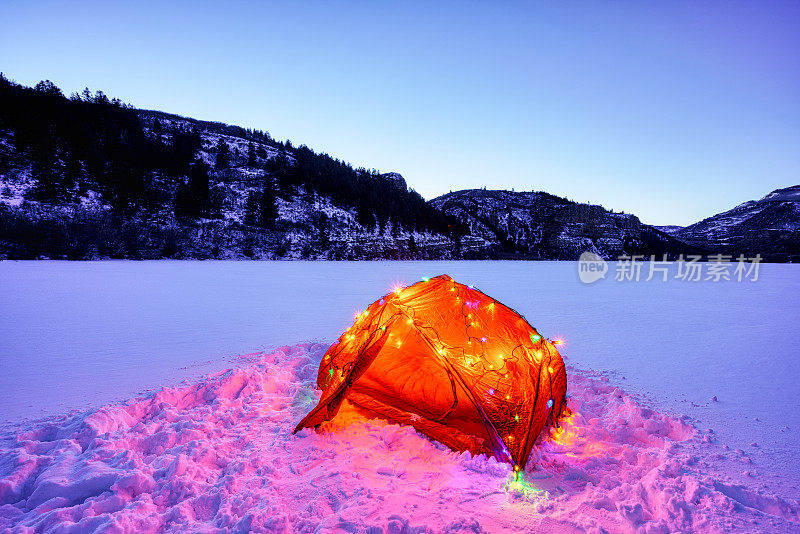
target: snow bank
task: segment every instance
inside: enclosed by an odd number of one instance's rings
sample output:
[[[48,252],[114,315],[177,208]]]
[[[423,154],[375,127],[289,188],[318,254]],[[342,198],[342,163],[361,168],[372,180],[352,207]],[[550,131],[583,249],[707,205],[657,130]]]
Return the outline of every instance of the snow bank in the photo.
[[[398,533],[429,532],[564,532],[787,531],[800,529],[800,506],[733,481],[749,467],[747,456],[715,445],[713,438],[683,421],[647,409],[600,377],[572,370],[569,375],[570,415],[538,443],[521,481],[514,481],[509,466],[484,457],[453,452],[406,427],[349,415],[330,422],[319,432],[304,430],[292,436],[292,427],[319,399],[313,383],[325,345],[305,344],[241,357],[241,366],[206,377],[193,386],[164,389],[152,396],[81,415],[39,422],[20,432],[7,429],[0,442],[0,531],[37,532],[265,531]]]

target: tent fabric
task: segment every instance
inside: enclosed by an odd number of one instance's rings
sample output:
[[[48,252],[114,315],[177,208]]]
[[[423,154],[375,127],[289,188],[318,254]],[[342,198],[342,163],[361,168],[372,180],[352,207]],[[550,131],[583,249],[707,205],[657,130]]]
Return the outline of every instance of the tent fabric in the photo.
[[[487,454],[511,463],[518,469],[524,468],[536,439],[546,425],[556,422],[565,406],[567,381],[564,363],[553,342],[544,338],[515,311],[479,291],[456,282],[450,276],[441,275],[389,293],[370,305],[326,352],[320,364],[317,385],[323,392],[318,405],[297,425],[296,432],[305,427],[315,427],[335,416],[345,400],[373,415],[406,424],[456,450]]]

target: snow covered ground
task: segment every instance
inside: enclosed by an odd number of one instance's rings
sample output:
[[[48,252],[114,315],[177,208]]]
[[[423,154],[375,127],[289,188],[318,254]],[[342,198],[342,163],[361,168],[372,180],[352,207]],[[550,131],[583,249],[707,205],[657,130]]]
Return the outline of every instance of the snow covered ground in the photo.
[[[678,281],[626,283],[604,280],[590,286],[579,283],[575,263],[479,262],[261,263],[251,262],[0,262],[0,416],[0,529],[26,526],[38,530],[75,525],[79,532],[115,526],[131,531],[230,528],[234,529],[367,532],[476,531],[647,531],[799,531],[800,415],[797,402],[800,346],[800,270],[791,265],[765,265],[757,282],[686,283]],[[447,451],[407,428],[360,420],[292,437],[291,428],[317,400],[313,385],[319,359],[327,344],[352,322],[352,315],[398,283],[442,273],[474,285],[519,311],[545,335],[563,337],[573,415],[562,430],[546,437],[529,463],[524,485],[511,484],[507,466]],[[126,401],[165,384],[167,389]],[[314,338],[322,343],[294,345]]]

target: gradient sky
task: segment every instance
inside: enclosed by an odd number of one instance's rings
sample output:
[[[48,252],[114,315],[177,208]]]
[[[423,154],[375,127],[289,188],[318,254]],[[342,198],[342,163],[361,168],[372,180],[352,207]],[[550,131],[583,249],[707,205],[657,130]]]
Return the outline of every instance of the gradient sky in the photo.
[[[688,224],[778,188],[800,183],[800,1],[491,3],[487,2],[216,2],[22,2],[3,0],[0,4],[0,72],[26,86],[49,78],[68,94],[88,86],[140,107],[267,130],[277,139],[287,138],[361,166],[402,173],[411,186],[428,199],[456,189],[480,187],[539,190],[636,214],[650,224]]]

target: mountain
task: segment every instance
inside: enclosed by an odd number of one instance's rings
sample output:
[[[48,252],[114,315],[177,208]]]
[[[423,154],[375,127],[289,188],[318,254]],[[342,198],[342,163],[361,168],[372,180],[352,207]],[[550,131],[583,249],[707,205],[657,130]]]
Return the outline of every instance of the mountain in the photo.
[[[273,139],[267,132],[135,108],[88,89],[67,98],[53,83],[44,81],[29,89],[0,76],[0,259],[58,258],[75,259],[131,258],[372,259],[449,259],[472,258],[574,259],[587,250],[610,260],[621,255],[668,255],[747,251],[781,262],[798,257],[798,186],[780,190],[688,227],[654,227],[643,224],[633,215],[609,211],[601,206],[577,203],[543,192],[467,190],[450,193],[427,202],[397,173],[356,167],[302,145]]]
[[[487,249],[493,257],[575,260],[585,251],[593,252],[606,259],[614,259],[623,254],[634,255],[667,254],[673,257],[682,253],[703,253],[702,248],[683,243],[657,228],[643,224],[633,215],[609,211],[601,206],[578,203],[543,192],[515,192],[500,190],[471,189],[449,193],[430,201],[431,205],[460,221],[468,230],[468,234],[482,240],[481,247]]]
[[[677,233],[679,231],[683,229],[683,227],[675,225],[668,225],[664,226],[655,226],[653,227],[669,235],[673,235]]]
[[[800,184],[789,187],[775,190],[758,200],[747,201],[725,212],[720,213],[679,230],[672,234],[677,238],[692,244],[728,254],[745,254],[751,256],[757,254],[774,261],[800,261]]]
[[[138,110],[88,90],[67,98],[49,81],[27,89],[0,76],[0,258],[226,258],[393,259],[458,257],[460,244],[471,242],[457,222],[431,207],[420,195],[408,188],[402,175],[354,167],[308,148],[274,140],[265,132],[188,118],[156,111]]]

